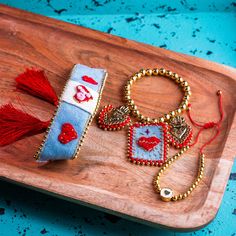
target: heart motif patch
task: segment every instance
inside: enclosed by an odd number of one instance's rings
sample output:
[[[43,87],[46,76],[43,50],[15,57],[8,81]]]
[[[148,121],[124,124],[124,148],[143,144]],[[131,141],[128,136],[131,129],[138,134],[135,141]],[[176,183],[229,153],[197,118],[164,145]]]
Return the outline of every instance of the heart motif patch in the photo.
[[[143,136],[139,138],[137,142],[137,144],[145,150],[147,151],[151,151],[160,143],[160,139],[154,136],[150,137],[145,137]]]
[[[99,127],[105,130],[119,130],[123,128],[128,124],[130,123],[131,119],[129,115],[129,111],[128,107],[124,106],[123,106],[116,108],[115,108],[111,105],[106,105],[101,111],[98,118]]]
[[[62,144],[66,144],[70,142],[78,137],[77,133],[74,128],[70,123],[65,123],[62,125],[61,132],[58,137],[58,139]]]
[[[85,101],[89,102],[88,101],[93,99],[92,95],[91,94],[87,88],[83,85],[79,85],[77,86],[76,87],[76,91],[77,89],[75,96],[74,94],[74,99],[79,103],[85,102]]]
[[[177,148],[181,148],[189,144],[192,138],[193,134],[191,127],[186,123],[184,117],[178,116],[176,116],[170,120],[170,132],[168,137],[169,139],[171,144]]]
[[[84,75],[83,77],[82,75],[82,80],[86,82],[91,84],[96,85],[99,83],[93,79],[93,78],[86,75]]]
[[[146,123],[148,124],[140,123],[135,123],[129,126],[128,135],[128,157],[129,161],[135,164],[141,165],[145,165],[160,166],[167,160],[168,148],[168,139],[167,137],[169,128],[167,124],[161,122],[159,123]]]

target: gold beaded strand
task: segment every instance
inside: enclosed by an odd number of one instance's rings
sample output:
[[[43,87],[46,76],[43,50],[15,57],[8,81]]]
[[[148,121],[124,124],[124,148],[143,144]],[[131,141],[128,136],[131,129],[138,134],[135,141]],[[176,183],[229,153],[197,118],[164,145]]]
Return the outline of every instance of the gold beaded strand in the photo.
[[[134,116],[136,116],[139,121],[146,122],[163,122],[167,121],[173,117],[180,114],[185,110],[187,109],[189,98],[190,100],[191,93],[191,89],[187,81],[185,81],[182,77],[177,74],[163,68],[159,69],[156,68],[152,69],[142,69],[137,73],[136,73],[128,79],[124,92],[125,98],[127,105]],[[168,78],[170,78],[177,83],[181,87],[183,92],[184,92],[184,96],[181,103],[177,109],[165,114],[161,117],[158,119],[153,119],[149,117],[142,115],[135,104],[133,99],[131,97],[131,87],[133,83],[142,78],[146,76],[157,76],[159,75],[164,76]]]
[[[160,194],[161,199],[164,201],[174,201],[181,200],[187,198],[198,185],[201,180],[202,180],[204,173],[204,169],[205,165],[204,163],[205,155],[202,153],[200,154],[199,167],[198,173],[196,178],[195,180],[186,192],[177,195],[173,195],[173,191],[169,188],[161,188],[160,183],[160,178],[161,176],[169,166],[181,156],[185,152],[189,149],[189,146],[185,146],[187,147],[182,148],[179,152],[169,159],[168,160],[162,167],[157,174],[154,179],[154,187],[156,192]]]

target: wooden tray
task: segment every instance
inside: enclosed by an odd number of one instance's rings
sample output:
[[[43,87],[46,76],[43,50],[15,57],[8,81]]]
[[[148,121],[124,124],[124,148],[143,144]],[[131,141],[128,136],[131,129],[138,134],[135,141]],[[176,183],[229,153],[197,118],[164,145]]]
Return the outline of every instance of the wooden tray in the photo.
[[[235,113],[236,70],[232,68],[196,58],[120,38],[22,11],[0,5],[0,80],[1,105],[10,101],[19,105],[19,100],[26,105],[28,110],[42,119],[46,120],[50,118],[54,110],[53,106],[29,95],[19,93],[15,91],[14,77],[23,71],[25,67],[33,66],[44,69],[59,95],[73,64],[80,63],[95,67],[106,68],[109,73],[102,100],[102,105],[109,103],[116,105],[121,104],[122,87],[129,76],[141,68],[165,67],[185,77],[192,87],[192,101],[194,117],[199,121],[217,120],[219,116],[218,111],[216,91],[220,88],[223,92],[224,111],[226,115],[220,136],[206,150],[206,175],[200,186],[188,199],[174,203],[165,203],[160,200],[152,187],[152,181],[158,167],[137,166],[129,163],[125,157],[126,143],[126,131],[114,132],[106,132],[98,129],[95,119],[90,128],[83,147],[80,153],[80,158],[73,161],[60,161],[44,165],[40,165],[34,161],[33,156],[44,135],[42,134],[27,138],[0,149],[0,173],[1,177],[68,200],[83,204],[138,221],[154,225],[183,230],[192,230],[202,227],[207,224],[215,217],[221,201],[231,168],[236,145],[234,113]],[[176,107],[181,97],[181,93],[174,83],[160,78],[156,79],[150,78],[134,86],[134,97],[143,113],[156,117],[167,111]],[[163,179],[163,185],[172,187],[178,191],[185,191],[197,173],[198,149],[194,148],[190,151],[169,170],[169,174]],[[200,144],[211,136],[213,131],[206,131],[200,140]]]

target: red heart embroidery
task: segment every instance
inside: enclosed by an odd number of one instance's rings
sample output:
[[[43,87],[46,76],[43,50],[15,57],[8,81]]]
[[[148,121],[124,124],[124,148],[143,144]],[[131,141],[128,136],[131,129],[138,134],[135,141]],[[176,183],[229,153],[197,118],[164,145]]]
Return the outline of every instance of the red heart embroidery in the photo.
[[[62,144],[66,144],[70,142],[78,137],[77,134],[77,133],[74,128],[70,123],[64,123],[62,126],[60,136],[59,134],[58,139]]]
[[[83,102],[87,101],[88,103],[88,101],[93,99],[92,95],[91,94],[87,88],[83,85],[79,85],[76,87],[77,91],[75,95],[74,94],[74,99],[78,102],[80,103]]]
[[[139,138],[137,142],[138,145],[147,151],[151,151],[160,143],[160,139],[154,136],[150,137],[145,137],[143,136]]]
[[[91,77],[84,75],[86,76],[82,76],[82,80],[86,82],[91,84],[96,85],[99,83],[96,81]]]

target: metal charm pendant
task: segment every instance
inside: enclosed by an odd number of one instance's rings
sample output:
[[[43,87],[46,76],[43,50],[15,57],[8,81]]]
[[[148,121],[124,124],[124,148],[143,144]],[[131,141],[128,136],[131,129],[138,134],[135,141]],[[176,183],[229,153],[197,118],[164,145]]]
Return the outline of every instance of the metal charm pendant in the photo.
[[[123,128],[130,123],[131,119],[129,115],[130,111],[128,107],[126,106],[121,106],[117,108],[115,108],[111,105],[106,105],[101,111],[98,118],[99,127],[105,130],[109,130],[110,131],[115,130],[119,130]]]
[[[160,196],[162,200],[166,202],[170,201],[173,195],[173,193],[172,189],[168,188],[162,188],[160,192]]]
[[[192,129],[186,122],[184,118],[185,117],[177,116],[175,117],[173,117],[170,121],[170,126],[169,137],[168,137],[171,144],[177,148],[181,148],[187,146],[190,142],[193,135]]]

